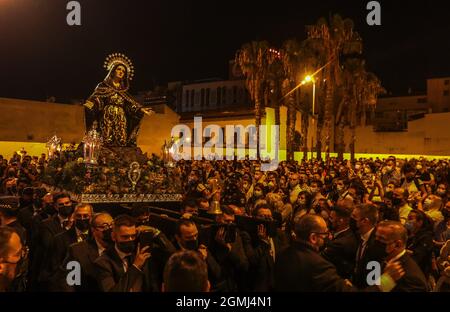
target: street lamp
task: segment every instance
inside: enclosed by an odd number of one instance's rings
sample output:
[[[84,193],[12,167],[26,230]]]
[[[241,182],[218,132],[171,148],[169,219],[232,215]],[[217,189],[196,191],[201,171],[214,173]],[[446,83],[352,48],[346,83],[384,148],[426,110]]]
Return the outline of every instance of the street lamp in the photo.
[[[315,110],[315,80],[313,76],[311,75],[307,75],[302,82],[303,85],[312,82],[313,86],[313,93],[312,108],[312,112],[313,118],[314,120]]]

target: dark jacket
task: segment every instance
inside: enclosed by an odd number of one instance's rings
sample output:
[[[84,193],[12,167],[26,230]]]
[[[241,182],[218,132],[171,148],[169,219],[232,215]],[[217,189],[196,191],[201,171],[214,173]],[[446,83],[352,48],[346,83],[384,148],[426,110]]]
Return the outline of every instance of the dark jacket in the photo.
[[[245,252],[249,262],[249,270],[247,276],[247,286],[249,291],[259,291],[264,292],[273,291],[275,286],[275,262],[280,254],[280,252],[289,246],[289,242],[285,234],[279,229],[276,236],[272,238],[275,251],[275,259],[271,256],[270,251],[271,246],[268,242],[253,238],[246,232],[241,233]]]
[[[352,285],[349,281],[344,279],[339,276],[334,265],[325,259],[307,242],[294,241],[291,245],[281,253],[277,259],[275,266],[275,290],[283,292],[330,292],[357,291],[358,289]],[[378,290],[377,286],[372,286],[369,290]]]
[[[55,290],[73,292],[92,292],[101,291],[97,283],[95,261],[99,256],[99,250],[94,238],[90,238],[84,241],[71,244],[68,248],[66,256],[55,277]],[[66,278],[68,273],[67,268],[67,264],[72,261],[76,261],[80,264],[81,270],[81,285],[67,285]]]
[[[211,291],[217,291],[217,284],[222,280],[221,271],[221,267],[217,262],[209,249],[207,249],[207,256],[206,261],[208,273],[208,278],[211,285]],[[174,246],[176,246],[177,251],[181,251],[182,249],[178,243],[179,242],[174,242]]]
[[[334,264],[339,275],[344,278],[351,278],[355,265],[356,254],[358,247],[358,239],[352,230],[350,228],[336,235],[327,245],[325,250],[323,251],[322,256],[327,260]]]
[[[60,233],[55,236],[52,244],[51,251],[51,255],[49,263],[48,271],[53,274],[61,265],[63,261],[66,256],[69,246],[77,242],[77,235],[75,227],[70,228],[70,229]]]
[[[427,281],[424,274],[419,267],[415,261],[406,253],[398,260],[400,262],[405,272],[405,274],[401,279],[397,281],[397,285],[395,287],[391,292],[424,292],[428,291]]]
[[[97,272],[97,281],[101,291],[108,292],[129,292],[133,291],[133,288],[138,280],[142,279],[142,291],[147,292],[154,291],[158,291],[156,284],[150,273],[149,266],[145,264],[142,270],[140,270],[133,265],[130,265],[126,273],[124,270],[123,263],[114,247],[112,247],[105,251],[95,262],[95,269]]]
[[[58,234],[63,232],[64,230],[57,215],[55,215],[43,221],[39,229],[39,236],[36,241],[37,245],[33,258],[32,269],[33,273],[37,275],[37,279],[40,283],[39,290],[44,290],[49,285],[45,285],[49,280],[50,276],[49,267],[49,263],[51,260],[53,241],[54,237]]]
[[[369,286],[367,283],[367,277],[371,270],[367,268],[367,264],[372,261],[376,261],[383,264],[383,259],[380,259],[380,257],[374,253],[374,246],[376,235],[376,228],[374,228],[369,238],[366,246],[358,262],[357,256],[358,250],[356,251],[355,256],[356,261],[355,262],[355,268],[354,273],[352,277],[352,281],[355,286],[359,288],[364,288]],[[361,238],[357,248],[359,248],[362,242]]]
[[[242,240],[241,231],[237,230],[236,238],[235,242],[230,245],[232,245],[231,252],[226,247],[219,244],[214,240],[212,241],[210,246],[208,246],[212,254],[221,268],[221,275],[222,279],[217,286],[219,291],[237,291],[243,288],[242,286],[244,283],[245,275],[248,270],[249,264],[247,257],[245,253]]]
[[[29,238],[31,237],[32,223],[32,219],[34,212],[34,208],[32,204],[30,204],[20,208],[20,209],[17,216],[19,221],[26,230],[27,232],[27,237]]]
[[[407,245],[407,249],[411,251],[412,253],[411,257],[413,258],[421,269],[425,276],[428,276],[431,270],[431,266],[433,246],[433,232],[426,230],[419,230],[415,235],[408,238]]]

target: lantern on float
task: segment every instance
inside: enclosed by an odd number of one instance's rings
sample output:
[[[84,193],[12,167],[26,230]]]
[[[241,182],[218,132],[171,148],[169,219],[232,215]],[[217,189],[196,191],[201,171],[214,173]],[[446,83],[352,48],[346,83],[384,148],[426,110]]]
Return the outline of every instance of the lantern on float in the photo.
[[[49,159],[53,159],[55,157],[56,153],[61,151],[62,150],[61,139],[55,133],[55,135],[51,137],[49,141],[46,143],[46,147],[48,152],[48,157]]]
[[[96,126],[95,122],[93,127],[87,134],[83,139],[84,146],[83,150],[84,154],[84,162],[87,164],[91,164],[93,165],[98,164],[98,159],[100,152],[100,151],[102,144],[102,139],[99,132],[96,130]]]

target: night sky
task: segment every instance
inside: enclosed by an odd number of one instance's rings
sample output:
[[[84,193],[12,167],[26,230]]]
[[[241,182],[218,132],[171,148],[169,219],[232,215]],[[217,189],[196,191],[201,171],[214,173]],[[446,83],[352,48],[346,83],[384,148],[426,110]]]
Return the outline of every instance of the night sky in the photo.
[[[368,68],[379,76],[385,88],[393,94],[405,94],[409,87],[416,91],[425,90],[425,78],[430,77],[450,75],[450,14],[445,0],[422,1],[386,0],[380,1],[382,9],[382,26],[367,26],[366,20],[368,0],[300,1],[276,0],[272,1],[222,0],[79,0],[82,7],[82,25],[71,27],[66,24],[66,5],[69,0],[0,0],[0,97],[9,97],[42,100],[50,96],[55,96],[59,102],[74,98],[86,98],[106,75],[102,65],[108,53],[123,52],[133,60],[136,70],[132,91],[148,90],[157,84],[164,84],[169,81],[202,79],[216,77],[227,78],[228,60],[233,58],[236,50],[245,42],[255,39],[266,39],[276,46],[290,38],[304,39],[306,35],[304,25],[315,23],[319,17],[337,13],[353,19],[357,30],[363,37]]]

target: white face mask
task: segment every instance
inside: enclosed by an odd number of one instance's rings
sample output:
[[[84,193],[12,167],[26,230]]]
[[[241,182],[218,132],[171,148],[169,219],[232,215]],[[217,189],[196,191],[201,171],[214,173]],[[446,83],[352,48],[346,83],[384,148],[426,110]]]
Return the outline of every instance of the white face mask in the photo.
[[[317,193],[318,192],[318,188],[317,187],[314,187],[310,188],[310,189],[312,193]]]

